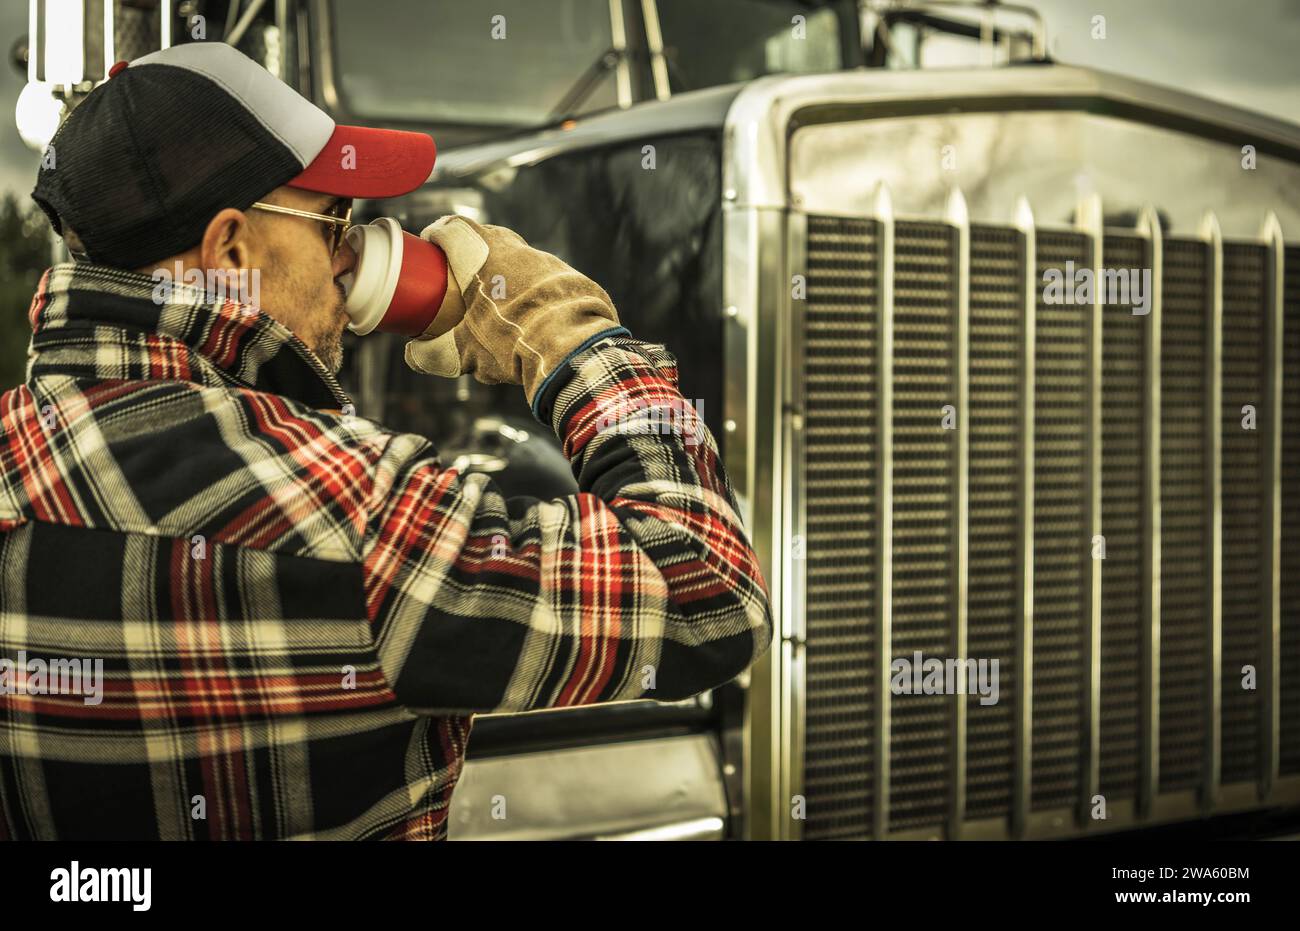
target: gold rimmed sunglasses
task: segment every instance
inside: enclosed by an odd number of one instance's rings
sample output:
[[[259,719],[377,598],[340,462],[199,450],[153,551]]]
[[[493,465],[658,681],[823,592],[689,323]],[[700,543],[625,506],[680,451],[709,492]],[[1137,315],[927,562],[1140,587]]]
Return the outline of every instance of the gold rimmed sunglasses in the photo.
[[[331,213],[321,214],[259,202],[252,203],[252,207],[271,212],[315,220],[327,224],[327,238],[331,243],[331,258],[336,255],[351,224],[352,200],[340,200],[331,208]]]

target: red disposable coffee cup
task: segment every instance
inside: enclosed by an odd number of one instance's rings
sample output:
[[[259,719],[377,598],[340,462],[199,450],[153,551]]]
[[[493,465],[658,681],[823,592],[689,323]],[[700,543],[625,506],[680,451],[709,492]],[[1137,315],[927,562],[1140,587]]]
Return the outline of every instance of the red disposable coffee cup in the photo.
[[[350,318],[349,329],[360,336],[376,330],[415,337],[425,333],[437,315],[446,293],[447,267],[445,253],[437,246],[402,230],[396,219],[384,217],[367,224],[350,227],[346,239],[357,256],[353,270],[340,278],[346,293],[345,310]]]

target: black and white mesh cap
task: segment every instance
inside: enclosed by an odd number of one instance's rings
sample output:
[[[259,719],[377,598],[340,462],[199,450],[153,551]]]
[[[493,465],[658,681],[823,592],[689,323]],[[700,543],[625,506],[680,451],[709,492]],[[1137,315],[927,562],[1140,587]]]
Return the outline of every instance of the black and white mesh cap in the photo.
[[[52,140],[32,194],[60,234],[65,224],[77,232],[91,261],[120,268],[137,269],[191,248],[200,241],[211,218],[223,208],[245,209],[282,184],[343,197],[382,198],[406,193],[422,185],[431,174],[436,154],[433,139],[422,133],[342,125],[248,57],[223,42],[197,42],[176,46],[112,67],[109,79],[92,91],[70,114]]]

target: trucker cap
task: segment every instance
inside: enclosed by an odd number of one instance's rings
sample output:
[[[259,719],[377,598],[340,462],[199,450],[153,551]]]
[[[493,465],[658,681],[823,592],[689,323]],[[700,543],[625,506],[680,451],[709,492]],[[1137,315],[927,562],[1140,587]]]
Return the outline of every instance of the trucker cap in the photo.
[[[380,198],[404,194],[422,185],[431,174],[436,154],[432,138],[422,133],[335,124],[331,117],[234,47],[216,41],[177,45],[113,67],[108,78],[75,107],[54,136],[38,174],[32,195],[60,234],[66,224],[78,233],[90,261],[134,270],[197,245],[212,217],[223,208],[245,209],[277,187],[285,185],[343,197]]]

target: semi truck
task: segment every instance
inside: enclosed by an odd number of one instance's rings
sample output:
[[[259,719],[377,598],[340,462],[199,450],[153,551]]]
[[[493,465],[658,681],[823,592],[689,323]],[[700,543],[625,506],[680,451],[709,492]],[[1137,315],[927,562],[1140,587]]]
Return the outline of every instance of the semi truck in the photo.
[[[113,63],[177,41],[230,41],[344,122],[423,129],[438,141],[438,163],[425,186],[400,200],[356,204],[354,220],[393,215],[412,233],[449,212],[508,227],[603,284],[636,337],[665,344],[680,361],[681,387],[717,438],[772,595],[778,630],[770,652],[738,680],[684,702],[641,701],[514,715],[479,715],[451,816],[451,839],[1047,839],[1195,831],[1200,837],[1279,835],[1300,822],[1300,126],[1175,89],[1052,60],[1044,25],[1032,9],[999,3],[862,0],[180,0],[32,0],[29,36],[16,51],[32,83],[64,107],[74,106]],[[352,341],[344,376],[360,415],[432,439],[447,467],[489,473],[506,493],[548,497],[577,491],[569,465],[515,388],[416,376],[402,363],[403,338],[379,334]],[[509,819],[493,817],[497,797],[510,798]]]

